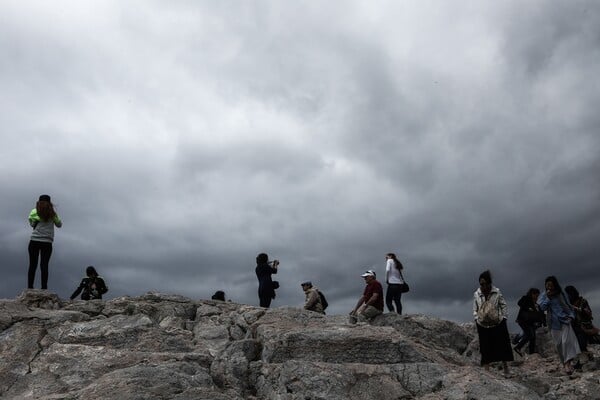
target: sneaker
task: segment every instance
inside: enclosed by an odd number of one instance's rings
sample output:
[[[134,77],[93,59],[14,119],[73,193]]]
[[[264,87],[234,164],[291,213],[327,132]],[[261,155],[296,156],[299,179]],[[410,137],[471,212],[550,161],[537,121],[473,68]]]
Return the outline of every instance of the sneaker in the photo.
[[[513,350],[521,357],[523,357],[523,355],[520,349],[516,347],[514,347]]]

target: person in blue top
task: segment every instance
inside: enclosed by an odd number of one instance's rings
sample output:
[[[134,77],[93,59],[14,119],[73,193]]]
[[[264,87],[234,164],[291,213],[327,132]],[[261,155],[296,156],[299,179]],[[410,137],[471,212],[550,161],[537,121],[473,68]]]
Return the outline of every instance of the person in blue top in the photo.
[[[545,281],[545,292],[540,295],[537,302],[542,311],[546,311],[549,317],[549,327],[553,341],[556,346],[560,360],[563,364],[566,374],[571,375],[574,371],[573,360],[580,352],[580,348],[575,333],[572,328],[571,323],[575,318],[575,313],[572,306],[563,292],[555,276],[548,276]]]
[[[35,208],[31,210],[28,219],[30,225],[33,229],[28,247],[29,258],[28,281],[28,288],[33,289],[38,260],[40,261],[41,279],[41,289],[47,289],[49,261],[52,253],[52,245],[54,238],[54,227],[62,227],[62,221],[55,211],[49,195],[44,194],[40,195]]]

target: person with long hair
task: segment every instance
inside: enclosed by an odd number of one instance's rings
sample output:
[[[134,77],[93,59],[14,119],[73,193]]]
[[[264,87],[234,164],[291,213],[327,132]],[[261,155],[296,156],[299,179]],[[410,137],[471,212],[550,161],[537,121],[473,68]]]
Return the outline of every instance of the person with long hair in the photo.
[[[35,208],[31,210],[28,220],[30,225],[33,229],[28,247],[29,258],[28,281],[28,288],[33,289],[36,271],[39,259],[41,274],[41,289],[47,289],[49,261],[52,253],[52,246],[54,238],[54,227],[62,227],[62,222],[55,210],[49,195],[44,194],[40,195]]]
[[[404,283],[401,271],[403,270],[403,266],[394,253],[388,253],[386,256],[386,281],[387,287],[385,300],[387,307],[390,312],[394,312],[394,304],[396,307],[395,311],[399,314],[402,314],[402,307],[401,298],[402,294],[400,285]]]
[[[581,352],[586,355],[589,360],[592,356],[587,347],[588,344],[593,343],[600,331],[600,330],[592,324],[593,317],[591,308],[587,300],[581,296],[577,289],[573,286],[570,285],[563,288],[575,312],[575,322],[572,326],[579,342]]]
[[[479,288],[474,292],[473,307],[473,312],[479,339],[481,358],[481,364],[487,370],[489,370],[489,363],[502,361],[505,376],[509,374],[507,362],[514,360],[506,321],[508,317],[507,304],[502,294],[498,288],[492,285],[491,271],[487,270],[479,275]]]
[[[574,367],[572,361],[580,352],[579,344],[575,333],[571,325],[575,318],[575,313],[572,306],[565,295],[555,276],[548,276],[545,280],[545,292],[541,294],[538,300],[538,304],[542,311],[546,311],[549,314],[550,324],[549,328],[560,359],[566,373],[570,376],[574,371]]]
[[[70,298],[71,300],[75,299],[81,292],[81,300],[87,300],[102,299],[102,295],[106,293],[108,289],[102,277],[100,277],[96,270],[93,266],[88,266],[86,269],[86,277],[82,279],[82,280],[79,286],[73,293]]]

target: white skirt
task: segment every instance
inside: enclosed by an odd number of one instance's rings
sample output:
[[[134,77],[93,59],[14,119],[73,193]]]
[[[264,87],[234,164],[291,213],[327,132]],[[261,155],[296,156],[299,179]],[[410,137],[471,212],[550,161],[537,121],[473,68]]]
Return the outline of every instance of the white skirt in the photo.
[[[561,324],[561,330],[551,330],[551,334],[553,341],[556,346],[560,359],[563,364],[576,357],[580,353],[580,349],[577,338],[571,326],[567,324]]]

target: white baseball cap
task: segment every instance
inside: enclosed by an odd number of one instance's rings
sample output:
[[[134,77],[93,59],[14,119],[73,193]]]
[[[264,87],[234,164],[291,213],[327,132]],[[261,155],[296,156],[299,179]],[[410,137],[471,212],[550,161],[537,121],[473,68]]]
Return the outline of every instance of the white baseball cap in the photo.
[[[364,277],[362,278],[369,276],[376,277],[376,273],[372,270],[367,270],[367,271],[360,276],[362,277]]]

